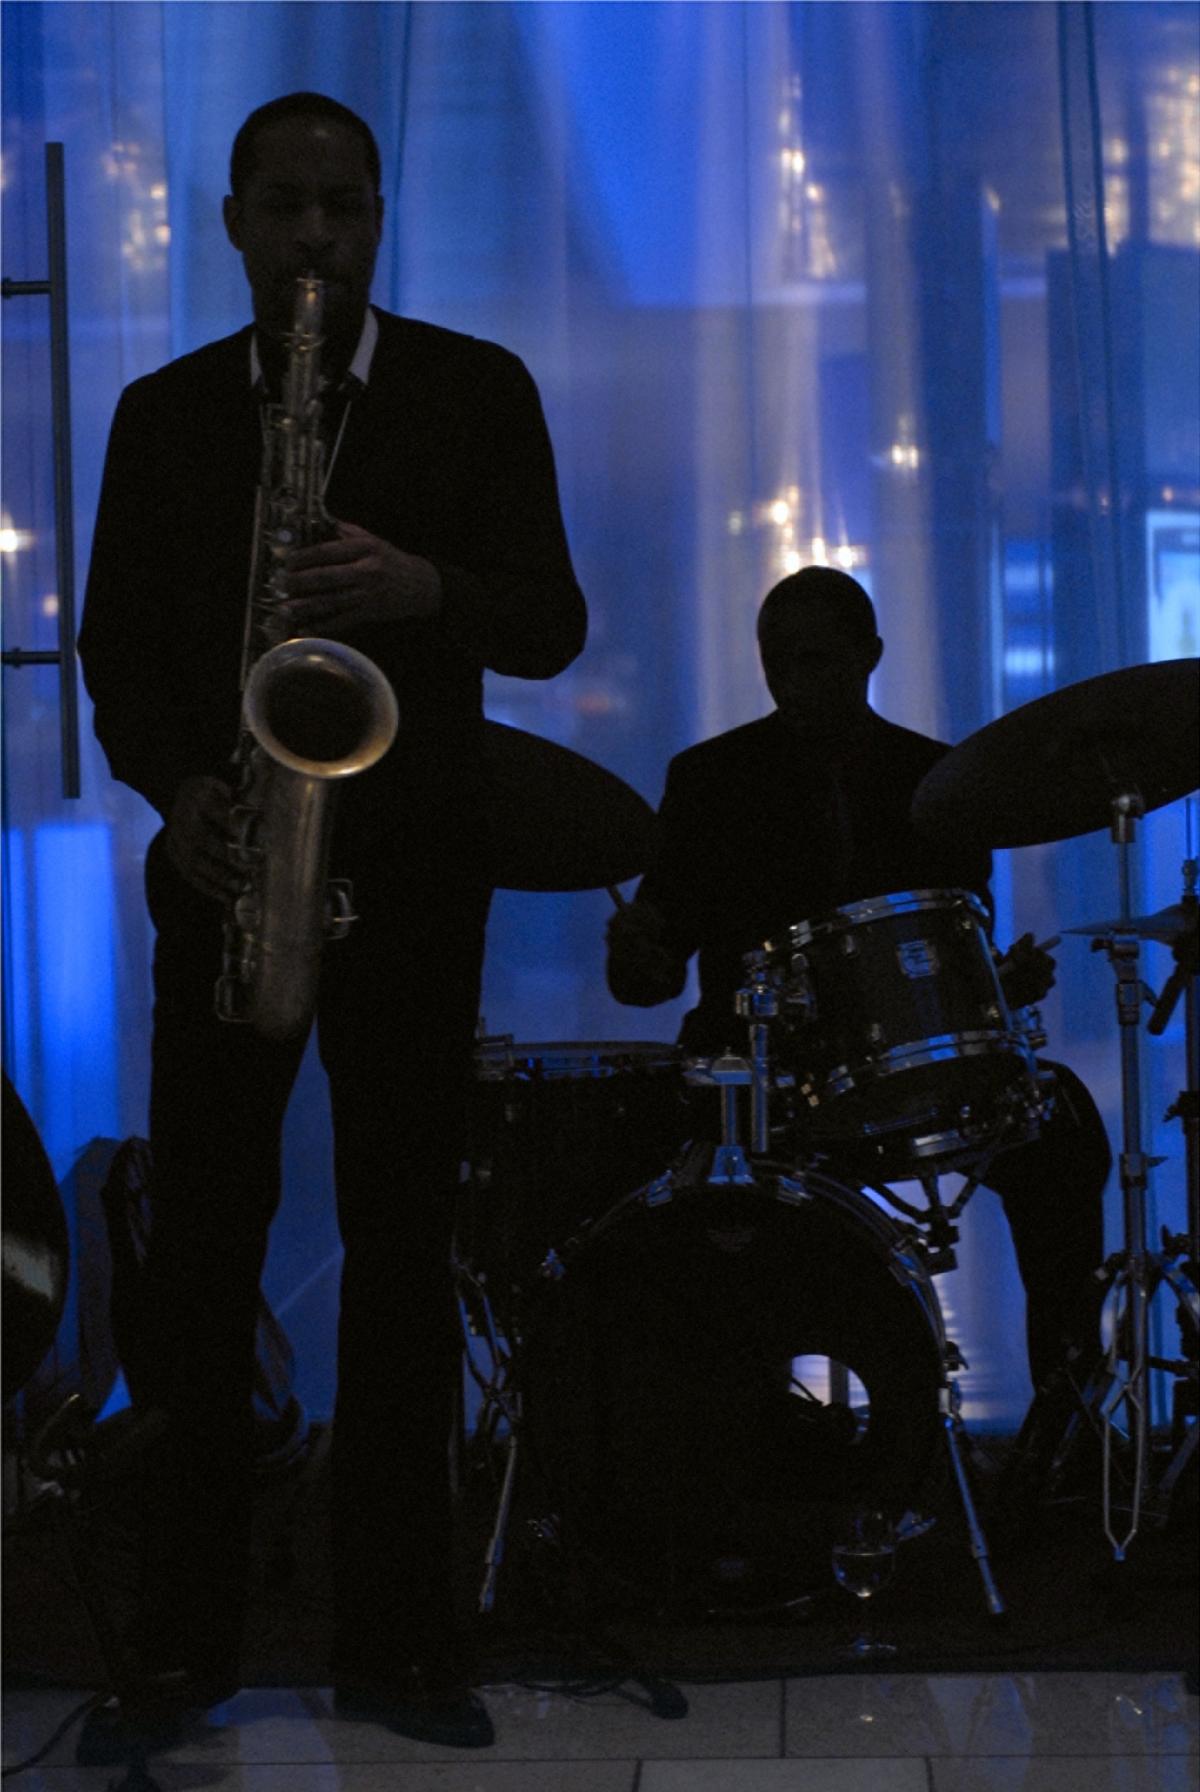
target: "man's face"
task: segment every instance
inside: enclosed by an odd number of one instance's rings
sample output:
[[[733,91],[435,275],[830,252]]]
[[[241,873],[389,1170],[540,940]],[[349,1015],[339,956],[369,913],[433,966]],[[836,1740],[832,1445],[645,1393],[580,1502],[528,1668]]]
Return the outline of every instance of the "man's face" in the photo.
[[[226,197],[223,214],[229,239],[242,255],[259,329],[279,339],[292,326],[296,278],[310,272],[325,282],[325,333],[331,349],[346,359],[353,353],[365,314],[381,231],[383,204],[368,170],[365,144],[353,128],[317,116],[281,119],[260,131],[255,141],[255,166],[239,197]]]
[[[855,725],[866,709],[868,681],[881,652],[880,643],[869,645],[848,634],[833,609],[820,602],[783,606],[766,617],[759,631],[760,652],[769,692],[785,721],[799,732],[833,738]]]

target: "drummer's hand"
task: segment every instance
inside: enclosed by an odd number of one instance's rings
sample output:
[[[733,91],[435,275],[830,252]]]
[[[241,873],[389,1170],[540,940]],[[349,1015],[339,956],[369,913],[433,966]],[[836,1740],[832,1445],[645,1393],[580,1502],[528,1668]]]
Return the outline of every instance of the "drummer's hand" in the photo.
[[[217,901],[231,900],[239,893],[243,880],[230,858],[231,829],[230,816],[232,794],[228,785],[213,776],[198,775],[185,779],[176,790],[166,823],[165,850],[170,863],[191,887]]]
[[[648,1007],[680,993],[687,969],[665,945],[666,921],[661,912],[649,901],[638,899],[611,915],[607,927],[608,963],[607,968],[609,988],[619,1002]]]
[[[1007,1003],[1013,1008],[1028,1006],[1041,1000],[1053,986],[1056,978],[1055,962],[1048,952],[1035,945],[1032,933],[1028,932],[1015,941],[997,965],[997,972]]]

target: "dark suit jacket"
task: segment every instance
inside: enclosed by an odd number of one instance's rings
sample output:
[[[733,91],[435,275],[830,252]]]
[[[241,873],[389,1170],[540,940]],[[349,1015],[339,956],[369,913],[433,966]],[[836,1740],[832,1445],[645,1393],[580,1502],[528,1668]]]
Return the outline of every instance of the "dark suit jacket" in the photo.
[[[908,816],[913,795],[923,776],[949,748],[871,713],[858,738],[836,750],[802,742],[776,712],[679,753],[670,763],[660,811],[656,860],[637,892],[658,906],[668,920],[668,947],[683,960],[698,950],[701,1004],[686,1017],[681,1037],[686,1049],[704,1053],[741,1040],[745,1024],[734,1019],[734,993],[743,980],[742,954],[834,907],[886,893],[918,888],[969,887],[986,896],[991,855],[918,835]]]
[[[385,670],[400,703],[400,736],[381,764],[345,785],[339,807],[340,856],[352,858],[392,831],[444,848],[480,835],[483,795],[480,748],[483,668],[534,679],[555,675],[581,650],[586,628],[584,600],[574,577],[560,512],[552,453],[535,384],[521,362],[500,346],[377,310],[379,334],[367,387],[352,403],[326,499],[328,511],[436,564],[444,593],[440,616],[362,629],[351,641]],[[135,787],[165,815],[180,780],[198,772],[227,777],[239,726],[238,678],[261,450],[259,407],[249,381],[249,326],[131,384],[119,401],[108,447],[79,647],[97,733],[115,776]]]

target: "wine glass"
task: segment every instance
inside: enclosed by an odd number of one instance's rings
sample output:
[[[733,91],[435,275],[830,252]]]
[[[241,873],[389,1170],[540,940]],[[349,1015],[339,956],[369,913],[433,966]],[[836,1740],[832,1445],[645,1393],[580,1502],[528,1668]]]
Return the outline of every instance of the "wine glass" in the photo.
[[[894,1525],[885,1513],[876,1510],[856,1509],[851,1516],[845,1540],[835,1543],[832,1549],[832,1563],[834,1575],[839,1584],[863,1602],[862,1629],[854,1641],[841,1652],[860,1662],[888,1658],[896,1653],[896,1645],[879,1640],[874,1633],[874,1608],[870,1601],[891,1579],[894,1570],[897,1542]]]

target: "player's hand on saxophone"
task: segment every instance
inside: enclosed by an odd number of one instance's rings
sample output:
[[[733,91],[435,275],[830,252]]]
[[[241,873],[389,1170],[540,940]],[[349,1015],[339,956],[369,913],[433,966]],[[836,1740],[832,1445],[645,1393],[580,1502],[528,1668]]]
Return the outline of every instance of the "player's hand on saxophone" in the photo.
[[[237,898],[244,875],[233,866],[230,849],[232,792],[227,784],[212,776],[200,775],[187,778],[177,788],[166,824],[165,848],[169,861],[188,884],[201,893],[223,903]]]
[[[280,616],[293,634],[348,639],[363,624],[435,615],[440,606],[441,589],[438,571],[429,561],[406,553],[354,524],[338,522],[336,537],[300,548],[288,556],[286,567],[287,602],[280,606]]]

